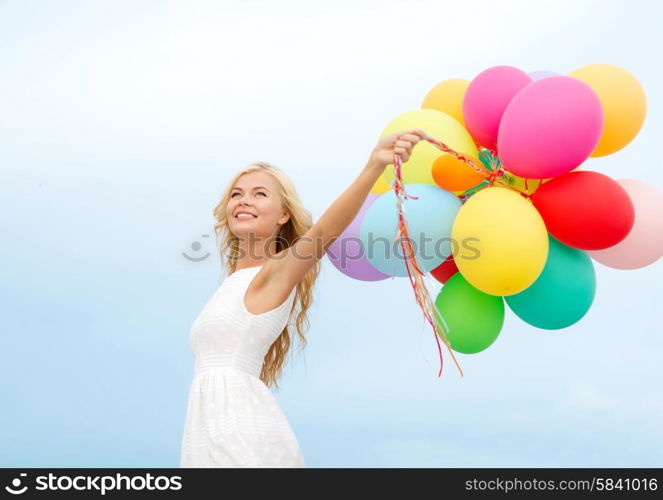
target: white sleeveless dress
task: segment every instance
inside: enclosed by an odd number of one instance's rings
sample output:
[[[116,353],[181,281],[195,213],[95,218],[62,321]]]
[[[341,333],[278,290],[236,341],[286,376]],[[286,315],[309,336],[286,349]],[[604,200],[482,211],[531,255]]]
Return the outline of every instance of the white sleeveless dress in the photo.
[[[295,287],[288,298],[278,307],[262,314],[253,314],[246,309],[244,297],[249,285],[263,265],[238,270],[226,277],[193,323],[189,336],[195,364],[193,380],[190,389],[181,448],[180,467],[306,467],[303,455],[293,431],[270,389],[259,378],[264,358],[268,350],[287,324],[296,293]]]

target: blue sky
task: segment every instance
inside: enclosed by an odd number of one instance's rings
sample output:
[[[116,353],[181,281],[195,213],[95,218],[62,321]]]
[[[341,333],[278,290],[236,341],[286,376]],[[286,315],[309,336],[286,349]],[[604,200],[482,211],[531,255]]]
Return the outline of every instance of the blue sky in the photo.
[[[187,336],[192,322],[220,281],[221,272],[212,236],[212,209],[236,168],[261,159],[282,167],[294,181],[303,201],[316,220],[362,169],[384,126],[395,116],[417,107],[436,83],[454,77],[469,78],[498,63],[565,74],[588,63],[612,63],[630,70],[645,87],[649,111],[641,133],[625,149],[606,157],[589,160],[584,166],[617,178],[636,178],[663,188],[657,141],[663,132],[663,72],[653,59],[663,40],[657,21],[663,13],[657,2],[579,1],[440,2],[436,1],[269,2],[140,1],[43,1],[33,3],[0,1],[0,226],[5,234],[0,281],[0,381],[0,467],[176,467],[193,364]],[[551,332],[528,326],[507,309],[504,328],[490,349],[475,355],[456,354],[466,376],[461,379],[447,352],[442,377],[438,378],[437,346],[406,279],[360,282],[346,278],[325,259],[315,293],[306,352],[293,356],[276,396],[295,431],[310,467],[663,467],[662,321],[660,311],[663,262],[627,272],[595,264],[598,291],[590,312],[572,328]],[[213,256],[195,264],[181,257],[196,240]],[[435,297],[440,285],[428,278],[430,294]]]

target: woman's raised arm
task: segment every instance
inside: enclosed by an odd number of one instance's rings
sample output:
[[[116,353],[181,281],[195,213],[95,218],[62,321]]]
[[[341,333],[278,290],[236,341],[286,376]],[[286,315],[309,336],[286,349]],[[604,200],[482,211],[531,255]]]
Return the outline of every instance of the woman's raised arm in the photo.
[[[387,165],[393,163],[395,153],[400,154],[403,163],[407,162],[414,146],[420,140],[426,137],[426,133],[418,128],[394,133],[380,139],[371,154],[367,163],[354,181],[330,206],[310,229],[290,247],[276,254],[272,267],[271,277],[282,280],[292,286],[296,285],[325,253],[329,247],[355,218],[375,183]]]

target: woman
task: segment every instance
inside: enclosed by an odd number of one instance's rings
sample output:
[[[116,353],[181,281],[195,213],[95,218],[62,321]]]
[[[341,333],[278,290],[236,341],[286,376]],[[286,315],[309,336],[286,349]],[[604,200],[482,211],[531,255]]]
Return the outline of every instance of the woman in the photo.
[[[307,343],[302,331],[308,323],[306,313],[312,302],[312,289],[319,272],[319,262],[331,244],[354,219],[376,181],[398,153],[406,163],[415,144],[425,137],[425,132],[416,129],[392,134],[381,139],[372,152],[366,165],[352,184],[327,210],[315,224],[300,202],[293,185],[281,170],[264,162],[253,164],[237,173],[214,211],[222,261],[229,274],[201,311],[191,327],[190,340],[195,362],[194,376],[190,389],[181,453],[180,467],[306,467],[306,462],[293,431],[268,387],[276,385],[291,344],[289,322],[293,316],[302,348]]]

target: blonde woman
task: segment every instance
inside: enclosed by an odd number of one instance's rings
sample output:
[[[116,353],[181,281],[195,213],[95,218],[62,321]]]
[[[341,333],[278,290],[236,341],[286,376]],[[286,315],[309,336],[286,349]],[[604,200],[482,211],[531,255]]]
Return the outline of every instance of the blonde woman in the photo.
[[[296,329],[302,349],[306,343],[304,332],[308,325],[307,312],[312,303],[312,290],[319,273],[320,260],[333,242],[354,219],[376,181],[398,153],[406,163],[415,144],[426,136],[423,131],[416,129],[392,134],[381,139],[371,153],[366,165],[354,181],[313,225],[309,211],[304,208],[291,181],[280,169],[265,162],[258,162],[241,169],[231,181],[214,211],[216,232],[222,263],[228,274],[195,320],[190,331],[190,341],[195,363],[194,377],[190,389],[180,457],[180,467],[307,467],[304,456],[292,429],[269,388],[276,385],[291,345],[291,328]]]

